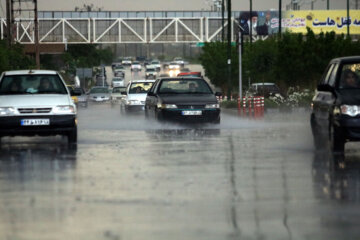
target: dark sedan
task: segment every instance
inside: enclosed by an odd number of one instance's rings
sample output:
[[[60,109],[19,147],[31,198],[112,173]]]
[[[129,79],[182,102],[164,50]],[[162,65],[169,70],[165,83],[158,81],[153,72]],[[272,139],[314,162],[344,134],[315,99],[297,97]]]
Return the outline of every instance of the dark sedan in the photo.
[[[167,120],[173,120],[183,122],[199,122],[220,123],[220,111],[219,104],[216,97],[222,94],[218,93],[214,93],[206,81],[201,78],[188,77],[186,78],[164,78],[158,79],[150,90],[147,95],[145,106],[145,113],[146,117],[152,116],[160,121]]]
[[[318,87],[312,102],[313,110],[311,116],[311,125],[316,147],[321,147],[324,143],[329,142],[331,147],[334,152],[344,152],[345,143],[349,141],[360,141],[360,56],[356,57],[348,57],[333,59],[328,66],[324,74]]]

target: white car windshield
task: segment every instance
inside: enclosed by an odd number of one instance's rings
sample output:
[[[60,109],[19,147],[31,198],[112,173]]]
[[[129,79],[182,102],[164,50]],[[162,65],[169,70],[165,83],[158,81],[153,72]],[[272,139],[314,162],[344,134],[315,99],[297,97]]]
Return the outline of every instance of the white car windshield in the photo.
[[[65,86],[61,80],[58,75],[13,75],[11,76],[4,76],[0,83],[0,95],[27,94],[68,94]]]

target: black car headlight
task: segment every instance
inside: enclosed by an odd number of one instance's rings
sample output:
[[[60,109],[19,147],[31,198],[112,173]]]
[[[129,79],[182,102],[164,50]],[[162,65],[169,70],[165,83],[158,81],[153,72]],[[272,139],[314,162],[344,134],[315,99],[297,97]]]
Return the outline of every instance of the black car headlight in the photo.
[[[347,115],[353,117],[359,114],[360,114],[360,106],[354,105],[341,105],[340,108],[342,114]],[[335,109],[334,110],[335,112]]]
[[[220,108],[220,106],[217,102],[216,104],[206,104],[205,107],[207,109],[212,109],[217,108],[215,109]]]
[[[158,104],[158,108],[165,109],[177,109],[177,105],[173,104]]]

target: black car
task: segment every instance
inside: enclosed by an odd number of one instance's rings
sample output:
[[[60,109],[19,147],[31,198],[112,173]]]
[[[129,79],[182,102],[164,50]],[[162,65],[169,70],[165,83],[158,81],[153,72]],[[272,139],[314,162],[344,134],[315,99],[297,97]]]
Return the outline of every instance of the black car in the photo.
[[[312,103],[311,125],[314,138],[315,146],[320,147],[324,146],[324,143],[329,142],[333,152],[344,152],[345,143],[349,141],[360,141],[360,56],[354,57],[346,57],[333,59],[327,67],[315,94]]]
[[[160,121],[167,120],[172,120],[184,122],[199,122],[220,123],[220,111],[219,104],[216,97],[222,95],[219,93],[214,93],[206,81],[201,78],[187,77],[185,78],[163,78],[156,80],[156,81],[148,93],[145,104],[145,113],[146,117],[152,116]]]

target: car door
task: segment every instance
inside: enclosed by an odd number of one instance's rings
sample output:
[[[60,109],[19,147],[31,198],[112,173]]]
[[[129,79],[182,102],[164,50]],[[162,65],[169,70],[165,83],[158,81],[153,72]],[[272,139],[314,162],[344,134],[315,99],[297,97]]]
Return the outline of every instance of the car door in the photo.
[[[336,98],[335,91],[335,85],[337,74],[337,72],[339,65],[338,63],[333,63],[329,65],[329,66],[324,76],[320,85],[323,86],[317,92],[314,98],[313,103],[313,109],[315,117],[317,124],[326,130],[328,127],[329,122],[334,106]]]
[[[155,115],[155,111],[157,104],[157,97],[156,92],[158,84],[160,80],[158,79],[153,85],[149,91],[147,95],[145,103],[145,107],[148,112],[148,113],[150,116],[154,116]]]

